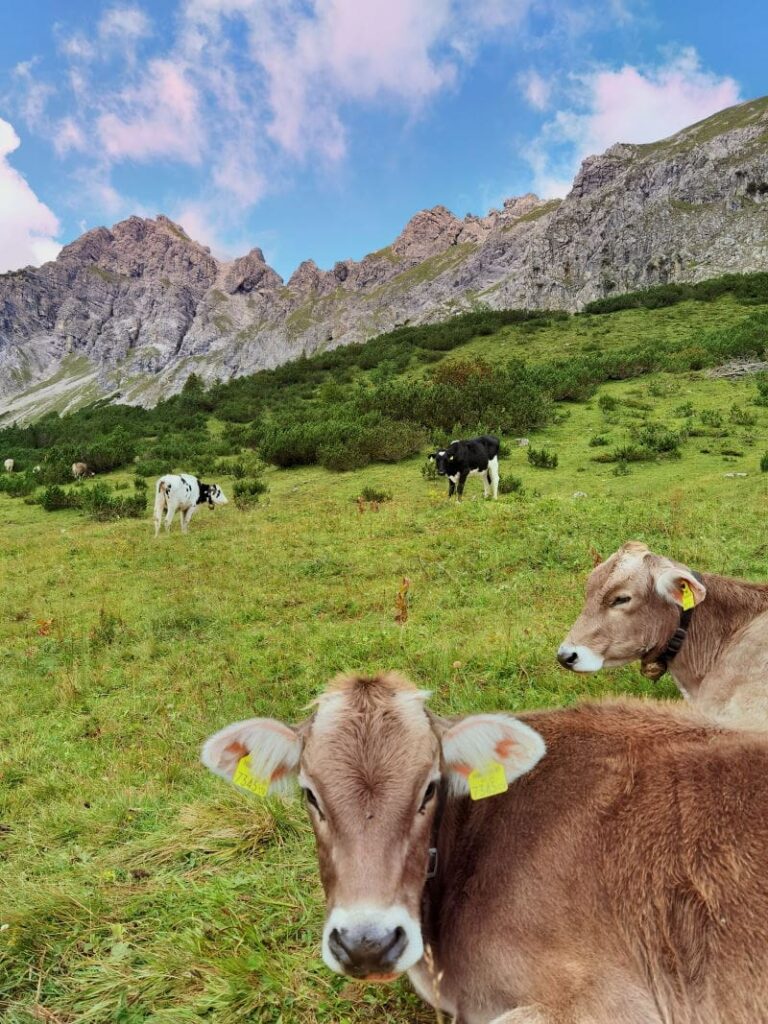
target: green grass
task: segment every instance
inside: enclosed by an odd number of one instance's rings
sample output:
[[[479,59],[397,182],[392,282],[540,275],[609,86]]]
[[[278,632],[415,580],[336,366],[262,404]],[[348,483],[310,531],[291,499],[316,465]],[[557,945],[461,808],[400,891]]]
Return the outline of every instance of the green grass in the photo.
[[[578,611],[593,546],[606,554],[631,537],[702,569],[768,579],[765,521],[768,475],[759,471],[760,456],[768,450],[768,409],[751,404],[756,386],[689,374],[648,377],[600,388],[618,404],[604,413],[597,402],[560,406],[561,421],[530,437],[533,444],[558,453],[558,469],[544,472],[528,465],[525,449],[513,447],[501,470],[522,478],[525,492],[484,503],[479,483],[470,479],[463,505],[447,504],[444,481],[424,482],[419,459],[338,476],[317,468],[267,473],[271,493],[254,510],[199,510],[185,539],[176,532],[155,542],[149,520],[94,524],[71,512],[51,514],[0,494],[2,688],[0,692],[0,1010],[4,1024],[125,1024],[259,1021],[269,1024],[360,1024],[435,1020],[402,981],[385,989],[354,985],[329,974],[318,957],[323,907],[308,823],[299,804],[263,804],[235,793],[196,763],[201,740],[227,722],[255,714],[298,720],[325,681],[337,671],[397,668],[434,693],[432,705],[440,713],[547,706],[615,692],[675,698],[670,682],[654,686],[632,668],[585,678],[566,674],[556,666],[553,653]],[[688,436],[680,459],[633,464],[627,477],[591,459],[607,449],[589,447],[595,434],[622,445],[639,422],[700,426],[702,410],[720,410],[728,437]],[[609,318],[618,332],[698,330],[711,307],[689,304],[662,311],[629,310]],[[534,352],[563,351],[557,325],[524,336]],[[409,621],[395,625],[395,597],[403,574],[412,579]],[[377,511],[360,514],[355,499],[368,486],[394,495]],[[730,422],[732,404],[748,408],[758,422],[746,428]],[[590,344],[598,317],[579,320],[579,344]],[[508,341],[485,337],[469,346],[487,355]],[[724,456],[722,448],[741,448],[744,458]],[[724,477],[733,469],[750,474],[742,480]],[[677,414],[691,402],[693,419]],[[219,480],[231,498],[232,480]]]
[[[438,713],[549,706],[616,692],[676,698],[669,680],[654,687],[635,668],[584,678],[565,674],[555,664],[554,651],[578,612],[593,547],[605,553],[636,537],[696,568],[768,579],[768,544],[764,525],[768,478],[758,467],[768,448],[768,409],[755,404],[755,381],[730,382],[692,373],[653,375],[603,386],[588,403],[558,403],[556,421],[530,436],[531,444],[558,454],[556,470],[536,470],[513,442],[500,469],[522,481],[523,491],[483,503],[480,483],[470,479],[462,506],[445,502],[445,483],[421,478],[422,458],[338,476],[316,467],[265,474],[271,490],[254,509],[200,510],[187,538],[175,533],[154,542],[150,520],[96,524],[73,512],[48,513],[0,493],[0,635],[4,668],[0,707],[0,1016],[7,1024],[142,1024],[150,1022],[308,1024],[434,1021],[403,981],[388,989],[354,985],[329,974],[318,958],[323,906],[308,823],[299,804],[266,804],[244,798],[204,772],[196,761],[201,740],[226,723],[252,714],[301,719],[311,698],[336,671],[397,668],[433,692]],[[758,311],[726,294],[713,301],[512,324],[455,348],[444,357],[539,362],[647,343],[660,350],[738,323]],[[292,387],[349,387],[379,371],[362,348],[334,371],[308,361],[293,385],[288,371],[263,398],[273,403]],[[662,458],[621,466],[594,460],[634,443],[636,431],[651,422],[682,434],[680,459]],[[395,624],[395,599],[403,575],[411,579],[409,621]],[[359,512],[356,497],[368,489],[393,495],[376,511]],[[210,415],[203,431],[218,442],[227,434],[224,420]],[[399,373],[415,376],[425,371],[406,351]],[[133,477],[120,471],[107,479],[126,484]],[[234,481],[218,478],[231,499]],[[382,345],[381,360],[398,351]]]

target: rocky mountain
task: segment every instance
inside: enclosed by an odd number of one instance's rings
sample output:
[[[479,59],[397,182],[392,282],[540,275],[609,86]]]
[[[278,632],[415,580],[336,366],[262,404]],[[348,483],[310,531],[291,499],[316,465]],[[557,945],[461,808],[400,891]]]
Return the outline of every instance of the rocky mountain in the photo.
[[[110,229],[96,228],[63,249],[55,262],[0,276],[0,415],[21,419],[119,392],[122,401],[149,404],[179,389],[192,371],[209,381],[251,373],[323,348],[357,342],[401,324],[436,320],[477,306],[577,309],[594,298],[673,281],[697,281],[723,273],[768,269],[768,97],[725,110],[662,141],[646,145],[618,144],[584,161],[565,200],[544,201],[531,194],[506,200],[502,209],[460,219],[441,206],[415,214],[392,244],[357,261],[345,260],[326,271],[306,260],[286,282],[267,265],[259,248],[232,262],[220,262],[165,216],[151,220],[132,217]]]

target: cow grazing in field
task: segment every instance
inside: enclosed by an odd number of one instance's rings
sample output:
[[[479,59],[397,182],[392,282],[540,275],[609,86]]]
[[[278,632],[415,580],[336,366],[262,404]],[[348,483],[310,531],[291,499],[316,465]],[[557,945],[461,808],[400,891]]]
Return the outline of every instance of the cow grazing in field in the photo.
[[[579,673],[620,666],[640,659],[645,674],[656,680],[668,669],[680,689],[704,713],[723,722],[754,728],[768,728],[768,585],[752,583],[708,573],[698,573],[683,564],[655,554],[640,542],[630,542],[595,568],[588,579],[585,606],[557,653],[561,665]]]
[[[297,727],[259,718],[231,724],[206,742],[201,760],[216,773],[260,794],[286,792],[293,778],[304,791],[317,844],[320,873],[327,900],[322,957],[331,969],[358,979],[387,980],[406,970],[420,996],[462,1024],[751,1024],[768,1020],[768,737],[715,726],[684,705],[625,701],[511,715],[484,713],[452,721],[439,720],[424,708],[425,695],[396,675],[338,678],[318,701],[310,719]]]
[[[15,460],[11,458],[4,459],[4,470],[9,473],[14,471]]]
[[[217,484],[204,484],[197,477],[186,474],[177,475],[169,474],[158,479],[156,486],[156,496],[154,509],[155,537],[159,533],[163,512],[166,511],[165,528],[168,533],[176,511],[180,512],[182,533],[186,533],[193,514],[198,506],[207,503],[212,510],[216,505],[228,504],[228,500]]]
[[[499,473],[498,456],[500,444],[498,438],[488,435],[484,435],[473,439],[452,441],[447,447],[429,455],[428,458],[435,461],[438,474],[447,477],[449,481],[448,495],[449,499],[456,491],[457,500],[461,500],[467,478],[471,475],[478,475],[482,477],[485,499],[491,494],[495,500],[498,494]]]
[[[86,463],[82,462],[76,462],[72,464],[71,471],[75,480],[95,475],[91,470],[90,472]]]

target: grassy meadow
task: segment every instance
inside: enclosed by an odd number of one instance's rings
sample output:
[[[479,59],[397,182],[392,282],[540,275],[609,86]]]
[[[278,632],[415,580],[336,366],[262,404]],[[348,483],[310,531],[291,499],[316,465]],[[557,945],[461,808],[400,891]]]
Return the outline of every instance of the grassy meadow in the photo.
[[[500,470],[521,480],[522,490],[484,503],[480,481],[470,478],[462,505],[445,501],[446,482],[423,478],[421,457],[340,474],[315,466],[265,472],[270,492],[253,508],[199,509],[185,538],[175,530],[155,542],[150,517],[98,523],[70,510],[51,513],[0,493],[2,684],[0,688],[0,1016],[5,1024],[188,1024],[251,1021],[269,1024],[354,1024],[435,1020],[403,981],[384,987],[356,985],[328,973],[319,956],[323,908],[308,822],[300,803],[264,803],[234,791],[202,769],[196,758],[203,738],[230,721],[258,714],[297,720],[326,680],[338,671],[396,668],[430,691],[439,713],[548,706],[619,693],[678,699],[669,680],[653,685],[634,668],[581,678],[559,670],[553,654],[578,611],[594,548],[606,555],[632,537],[699,569],[768,580],[768,474],[759,470],[768,446],[768,407],[758,404],[755,379],[715,380],[703,372],[660,374],[604,385],[587,402],[559,404],[554,423],[530,436],[531,446],[557,453],[557,469],[535,469],[511,437]],[[695,332],[736,315],[728,298],[715,306],[685,303],[668,310],[632,310],[529,332],[517,327],[471,341],[462,353],[509,356],[523,336],[530,352],[563,355],[654,329],[659,337]],[[679,458],[661,451],[651,461],[593,461],[628,445],[651,422],[680,436]],[[361,512],[356,499],[366,485],[391,493],[391,499]],[[407,622],[396,622],[396,599],[403,577],[410,579]],[[121,470],[104,477],[116,485],[133,478]],[[230,495],[233,480],[217,479]]]

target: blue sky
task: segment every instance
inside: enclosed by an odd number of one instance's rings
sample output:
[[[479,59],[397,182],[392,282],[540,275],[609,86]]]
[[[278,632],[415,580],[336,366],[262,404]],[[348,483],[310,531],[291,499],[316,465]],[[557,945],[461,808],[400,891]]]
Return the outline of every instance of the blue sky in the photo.
[[[131,215],[169,215],[220,256],[231,257],[257,245],[286,279],[304,257],[326,266],[388,245],[416,210],[442,203],[459,214],[482,213],[514,194],[564,195],[582,157],[618,141],[651,142],[734,102],[768,93],[765,5],[757,0],[735,0],[726,7],[707,0],[451,0],[84,0],[4,0],[0,5],[0,271],[43,261],[86,229]]]

